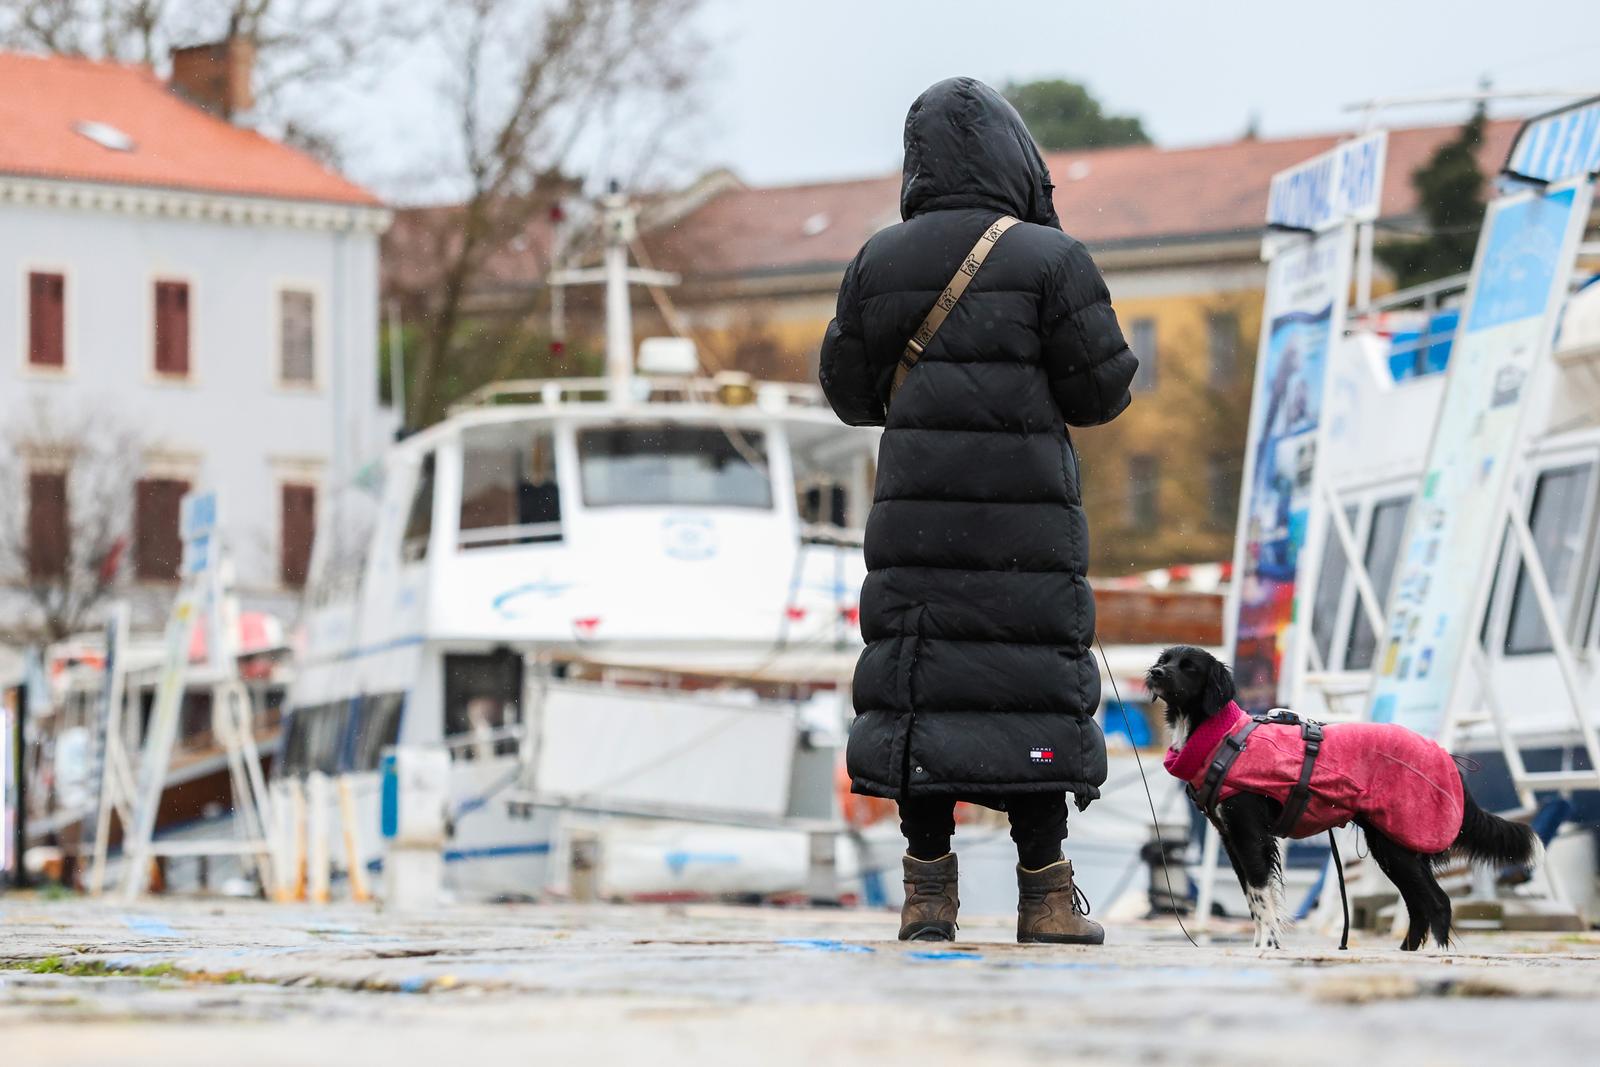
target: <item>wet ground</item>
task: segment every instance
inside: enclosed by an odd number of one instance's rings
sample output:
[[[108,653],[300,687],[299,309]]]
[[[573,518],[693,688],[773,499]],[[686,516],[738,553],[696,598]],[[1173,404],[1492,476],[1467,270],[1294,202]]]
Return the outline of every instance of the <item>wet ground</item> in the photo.
[[[895,918],[881,913],[767,909],[574,906],[458,907],[425,916],[399,916],[356,907],[311,908],[242,902],[162,901],[131,906],[13,896],[0,898],[0,1064],[12,1065],[376,1063],[461,1067],[498,1063],[803,1064],[1124,1063],[1323,1064],[1592,1063],[1600,1053],[1600,935],[1468,934],[1452,954],[1403,955],[1370,935],[1342,954],[1313,931],[1296,931],[1286,952],[1262,954],[1227,938],[1195,949],[1168,923],[1116,925],[1104,949],[1014,945],[1005,920],[968,919],[959,946],[908,946],[891,941]]]

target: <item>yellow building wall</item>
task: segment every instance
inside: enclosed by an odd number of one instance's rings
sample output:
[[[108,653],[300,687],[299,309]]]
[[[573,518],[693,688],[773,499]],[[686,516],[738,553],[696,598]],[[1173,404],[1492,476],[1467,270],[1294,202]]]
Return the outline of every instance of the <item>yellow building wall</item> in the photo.
[[[1092,570],[1098,574],[1117,574],[1186,562],[1213,562],[1231,559],[1239,483],[1243,462],[1262,298],[1260,289],[1117,299],[1114,304],[1125,335],[1143,362],[1150,358],[1140,320],[1154,323],[1154,382],[1136,382],[1132,406],[1110,425],[1076,431],[1074,437],[1082,458],[1085,506],[1089,515]],[[1229,368],[1213,375],[1210,316],[1231,315],[1238,327]],[[1153,487],[1142,490],[1139,476],[1153,472]]]

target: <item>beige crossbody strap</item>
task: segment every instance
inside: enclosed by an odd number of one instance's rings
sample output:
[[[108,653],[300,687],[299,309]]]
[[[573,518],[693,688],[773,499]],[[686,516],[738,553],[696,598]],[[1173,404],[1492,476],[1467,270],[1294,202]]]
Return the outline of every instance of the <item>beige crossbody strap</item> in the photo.
[[[890,392],[891,400],[910,371],[914,367],[1000,237],[1020,220],[1011,216],[1002,216],[986,229],[968,254],[906,346],[897,365]]]

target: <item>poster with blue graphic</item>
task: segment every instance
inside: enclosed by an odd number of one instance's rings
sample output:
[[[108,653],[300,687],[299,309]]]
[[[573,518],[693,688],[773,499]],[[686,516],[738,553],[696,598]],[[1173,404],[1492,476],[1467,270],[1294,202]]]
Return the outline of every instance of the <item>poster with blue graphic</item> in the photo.
[[[1374,721],[1399,723],[1437,738],[1447,721],[1454,688],[1481,620],[1472,616],[1491,572],[1496,545],[1503,529],[1510,470],[1533,381],[1550,359],[1552,339],[1592,192],[1589,182],[1541,193],[1524,193],[1495,201],[1486,215],[1463,328],[1454,345],[1440,413],[1423,478],[1401,551],[1382,647],[1375,668],[1370,712]]]
[[[1299,242],[1277,254],[1269,266],[1264,328],[1258,353],[1235,567],[1237,582],[1233,667],[1243,706],[1260,711],[1280,702],[1292,683],[1283,666],[1295,634],[1297,571],[1314,508],[1316,452],[1330,347],[1342,326],[1352,251],[1351,230],[1346,227]]]

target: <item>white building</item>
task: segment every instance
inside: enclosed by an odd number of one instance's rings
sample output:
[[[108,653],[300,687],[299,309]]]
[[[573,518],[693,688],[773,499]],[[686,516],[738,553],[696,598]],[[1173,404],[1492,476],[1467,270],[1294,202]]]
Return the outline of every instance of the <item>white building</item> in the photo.
[[[190,487],[220,491],[224,530],[247,603],[292,616],[324,488],[348,478],[379,452],[396,422],[378,399],[378,237],[390,218],[375,196],[291,148],[224,120],[248,93],[248,56],[221,48],[175,67],[188,99],[146,67],[0,53],[0,462],[0,516],[24,547],[0,563],[0,630],[30,608],[17,587],[102,561],[70,558],[94,509],[115,493],[105,478],[68,465],[59,450],[38,444],[64,433],[103,433],[127,468],[124,526],[111,567],[130,588],[147,626],[163,611],[178,568],[177,502]]]

